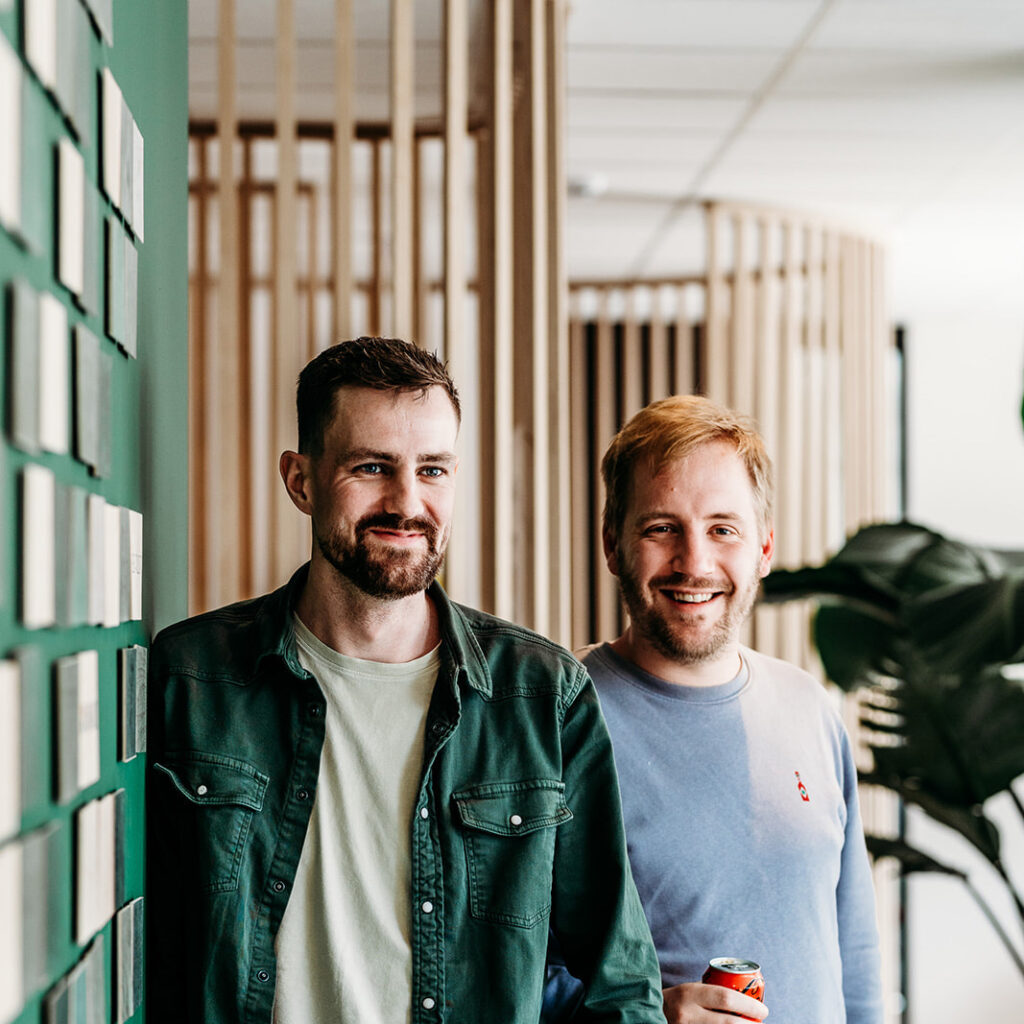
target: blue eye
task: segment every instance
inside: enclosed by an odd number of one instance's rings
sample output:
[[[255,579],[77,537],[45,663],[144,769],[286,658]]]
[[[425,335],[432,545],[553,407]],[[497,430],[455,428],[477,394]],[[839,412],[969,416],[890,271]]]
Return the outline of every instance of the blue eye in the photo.
[[[368,463],[356,467],[355,472],[367,475],[378,475],[383,472],[383,466],[378,463]]]

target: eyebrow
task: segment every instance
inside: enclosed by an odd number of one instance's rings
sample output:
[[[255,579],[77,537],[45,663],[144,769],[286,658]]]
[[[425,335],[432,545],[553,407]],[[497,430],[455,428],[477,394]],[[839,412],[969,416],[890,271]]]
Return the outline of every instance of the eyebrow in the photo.
[[[650,522],[661,519],[677,520],[678,516],[674,513],[668,511],[654,510],[637,517],[635,522],[639,525],[644,525]],[[701,517],[706,521],[721,520],[732,522],[740,522],[744,519],[740,513],[723,511]]]
[[[400,461],[394,453],[368,448],[350,448],[343,453],[343,460],[347,462],[356,461],[396,463]],[[421,453],[415,458],[418,464],[430,463],[447,465],[456,462],[456,455],[452,452]]]

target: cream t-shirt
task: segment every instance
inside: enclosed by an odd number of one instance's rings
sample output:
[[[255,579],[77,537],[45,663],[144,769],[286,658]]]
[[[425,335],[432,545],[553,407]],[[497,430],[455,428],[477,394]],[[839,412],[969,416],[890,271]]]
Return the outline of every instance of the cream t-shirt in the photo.
[[[315,676],[326,698],[326,735],[319,770],[317,792],[294,884],[276,940],[278,964],[274,1011],[274,1024],[396,1024],[411,1019],[410,828],[421,768],[425,719],[440,665],[439,647],[412,662],[395,664],[367,661],[341,655],[318,640],[295,616],[294,620],[300,664]]]

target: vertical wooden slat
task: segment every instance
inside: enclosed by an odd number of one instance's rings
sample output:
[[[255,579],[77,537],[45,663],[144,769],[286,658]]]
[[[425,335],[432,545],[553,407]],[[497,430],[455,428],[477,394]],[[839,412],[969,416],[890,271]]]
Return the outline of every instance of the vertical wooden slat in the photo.
[[[597,529],[589,513],[593,505],[593,495],[590,485],[591,473],[598,473],[589,444],[588,414],[591,397],[588,391],[588,376],[585,326],[581,316],[572,316],[570,323],[570,383],[571,439],[570,452],[572,548],[572,630],[571,645],[575,650],[594,639],[590,636],[591,554]]]
[[[250,436],[257,403],[253,394],[254,379],[253,364],[254,355],[251,337],[252,267],[252,140],[247,138],[242,141],[242,170],[238,193],[240,197],[238,227],[238,261],[240,300],[238,306],[239,376],[239,451],[246,451],[245,439]],[[255,542],[251,500],[240,511],[239,529],[235,540],[239,553],[239,590],[228,599],[246,598],[256,594],[254,547]],[[270,467],[254,468],[252,457],[236,459],[238,466],[240,495],[253,495],[255,472],[270,472]]]
[[[517,610],[517,619],[541,632],[547,632],[550,606],[547,574],[551,571],[548,522],[545,513],[549,499],[547,463],[549,449],[547,312],[548,258],[545,221],[547,214],[545,44],[544,0],[524,0],[516,5],[517,79],[524,85],[515,108],[515,293],[514,316],[516,377],[514,398],[517,436],[521,438],[520,454],[524,460],[523,504],[517,526],[524,543],[523,555],[517,559],[517,570],[526,575],[517,588],[522,604]]]
[[[412,169],[414,89],[414,9],[412,0],[391,0],[391,75],[391,220],[392,332],[396,337],[410,338],[412,329]]]
[[[754,407],[754,384],[758,372],[755,361],[755,339],[753,285],[753,276],[749,256],[749,237],[752,229],[750,213],[736,212],[733,217],[734,263],[733,309],[730,322],[731,330],[732,370],[729,383],[729,401],[736,410],[746,415],[751,415]]]
[[[564,247],[566,204],[564,134],[566,101],[565,96],[566,6],[563,0],[547,0],[545,41],[546,115],[546,210],[544,221],[547,231],[547,320],[545,332],[550,351],[549,360],[547,407],[551,436],[548,452],[548,478],[549,500],[546,510],[551,553],[548,570],[550,615],[548,635],[562,643],[570,643],[572,606],[571,577],[571,471],[568,463],[570,446],[569,391],[570,360],[568,330],[568,302]]]
[[[673,394],[689,394],[694,392],[696,384],[694,376],[694,346],[693,339],[694,325],[689,315],[687,304],[687,286],[683,285],[677,287],[674,346],[674,369]]]
[[[781,413],[781,441],[777,466],[777,478],[779,482],[779,514],[776,541],[780,562],[784,568],[799,568],[801,549],[801,430],[803,422],[801,340],[803,313],[801,298],[801,277],[799,252],[800,230],[795,222],[788,219],[784,226],[783,305],[783,330],[779,401]],[[800,664],[803,647],[802,640],[803,611],[797,604],[790,603],[782,610],[781,658]]]
[[[218,185],[219,251],[218,328],[214,344],[217,355],[215,377],[219,384],[216,401],[212,406],[211,436],[216,436],[224,451],[238,451],[241,445],[239,410],[239,320],[238,210],[234,158],[237,119],[236,80],[236,16],[234,0],[221,0],[219,9],[218,84],[219,121],[218,129],[219,179]],[[239,562],[238,535],[241,495],[237,460],[209,460],[204,514],[209,520],[209,545],[205,600],[208,606],[218,605],[232,598],[237,591]],[[197,443],[204,443],[206,438],[196,438]]]
[[[335,0],[334,47],[334,135],[332,151],[332,243],[331,247],[334,263],[332,337],[334,343],[350,337],[352,332],[351,313],[352,275],[352,192],[351,148],[354,131],[354,42],[352,22],[352,0]]]
[[[643,356],[641,342],[641,333],[636,310],[637,295],[635,287],[627,285],[624,291],[625,306],[623,324],[622,367],[622,420],[623,424],[643,407]]]
[[[616,432],[616,401],[617,379],[615,360],[613,328],[609,315],[607,290],[602,289],[599,294],[599,303],[596,331],[594,386],[593,404],[594,410],[593,465],[599,466],[604,453]],[[618,633],[619,621],[619,600],[617,584],[606,568],[599,526],[594,532],[594,553],[595,578],[593,587],[596,633],[590,640],[599,641],[614,639]],[[600,524],[600,512],[604,504],[604,491],[599,472],[594,475],[593,499],[594,507]]]
[[[725,227],[725,214],[717,204],[709,204],[706,210],[707,252],[707,289],[705,349],[707,355],[706,394],[716,401],[727,403],[729,386],[729,358],[727,328],[727,305],[728,301],[722,252]]]
[[[857,315],[855,307],[857,278],[856,257],[856,242],[844,237],[841,248],[842,262],[840,303],[841,321],[842,399],[843,419],[842,426],[843,450],[844,526],[847,534],[853,533],[859,524],[860,444],[862,425],[859,420],[858,397],[858,377],[860,370],[859,348],[857,334]]]
[[[423,140],[414,138],[412,153],[412,318],[410,340],[414,340],[418,346],[434,351],[438,346],[429,344],[427,337],[429,316],[428,309],[429,289],[424,277],[423,230],[422,164]],[[456,372],[453,379],[458,381],[459,377]]]
[[[824,559],[826,553],[825,536],[827,483],[822,472],[825,465],[823,454],[827,429],[824,401],[825,389],[823,343],[823,316],[822,233],[820,229],[808,229],[805,249],[808,276],[805,348],[807,371],[804,394],[807,413],[803,433],[804,448],[803,457],[802,564],[817,563]]]
[[[484,607],[505,619],[514,617],[514,548],[513,354],[513,143],[513,0],[495,0],[486,7],[489,61],[492,70],[488,80],[489,129],[480,150],[482,158],[478,167],[481,195],[479,223],[480,336],[481,476],[481,561],[483,568],[481,590]]]
[[[210,436],[206,415],[205,383],[210,377],[205,371],[210,345],[207,331],[209,275],[208,246],[208,211],[209,205],[208,144],[204,138],[195,142],[200,186],[195,191],[193,200],[196,204],[195,228],[196,232],[194,283],[190,296],[189,395],[189,428],[190,444],[189,489],[190,565],[188,598],[190,612],[207,606],[207,565],[209,541],[207,496],[206,492],[207,464],[210,448],[198,440]]]
[[[444,0],[444,172],[443,209],[444,275],[444,336],[445,352],[454,380],[459,381],[468,378],[465,329],[466,263],[465,253],[466,189],[466,129],[468,84],[467,17],[466,0]],[[451,544],[446,564],[446,582],[454,596],[465,601],[471,567],[476,561],[458,542]],[[456,489],[455,523],[468,523],[470,491],[465,486]]]
[[[379,335],[383,332],[384,264],[383,221],[383,194],[384,188],[382,171],[381,142],[375,139],[371,143],[371,222],[372,278],[369,295],[369,334]]]
[[[278,160],[275,205],[275,222],[273,374],[273,425],[268,465],[276,468],[279,452],[295,446],[294,388],[301,362],[298,333],[296,274],[297,164],[295,98],[295,33],[294,0],[277,0],[276,52],[277,93],[276,130]],[[278,483],[272,490],[271,536],[275,545],[274,574],[276,584],[283,583],[299,560],[309,556],[303,545],[303,529],[282,485]]]
[[[778,279],[774,261],[773,242],[779,228],[773,219],[762,217],[757,220],[758,237],[755,315],[756,344],[755,361],[757,372],[753,390],[754,414],[775,469],[776,489],[775,514],[776,535],[778,536],[779,498],[779,426],[780,412],[779,389],[779,348]],[[771,655],[777,654],[781,612],[778,608],[760,606],[755,613],[753,635],[757,648]],[[778,552],[775,561],[781,565]]]
[[[828,231],[824,243],[824,340],[825,378],[826,443],[823,455],[824,462],[823,475],[826,482],[825,545],[830,554],[841,545],[845,537],[842,501],[843,433],[842,407],[841,334],[842,327],[840,238],[834,231]]]
[[[659,285],[651,289],[649,344],[650,357],[649,378],[649,392],[652,401],[661,399],[672,393],[669,375],[671,362],[668,347],[668,336],[663,299],[663,288]]]

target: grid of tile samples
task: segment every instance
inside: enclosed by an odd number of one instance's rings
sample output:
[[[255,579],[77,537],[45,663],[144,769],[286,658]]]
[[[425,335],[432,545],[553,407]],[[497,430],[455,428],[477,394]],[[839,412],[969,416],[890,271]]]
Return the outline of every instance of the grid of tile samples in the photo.
[[[115,72],[115,0],[0,0],[0,289],[3,299],[3,438],[0,460],[6,542],[0,550],[0,835],[0,1024],[117,1024],[141,1018],[144,933],[140,828],[144,813],[141,753],[145,751],[147,646],[143,629],[143,531],[137,467],[117,433],[115,409],[138,401],[138,278],[144,235],[144,136]]]

